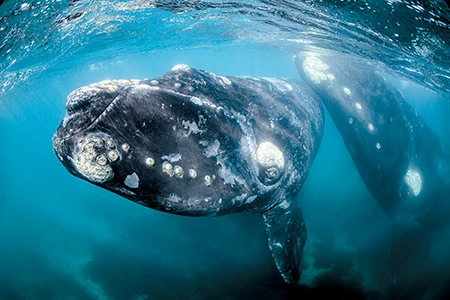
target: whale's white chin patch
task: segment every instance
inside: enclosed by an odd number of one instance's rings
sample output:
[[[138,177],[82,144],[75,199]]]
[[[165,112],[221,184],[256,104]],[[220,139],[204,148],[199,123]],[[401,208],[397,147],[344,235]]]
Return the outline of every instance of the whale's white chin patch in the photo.
[[[117,151],[109,148],[115,148],[115,145],[109,143],[114,143],[111,139],[107,139],[105,144],[104,138],[98,135],[93,134],[89,134],[78,141],[73,153],[73,157],[70,158],[76,170],[89,181],[99,183],[103,183],[112,179],[114,175],[113,170],[110,165],[110,162],[119,158]],[[106,156],[104,152],[99,152],[99,149],[104,149],[108,152]]]

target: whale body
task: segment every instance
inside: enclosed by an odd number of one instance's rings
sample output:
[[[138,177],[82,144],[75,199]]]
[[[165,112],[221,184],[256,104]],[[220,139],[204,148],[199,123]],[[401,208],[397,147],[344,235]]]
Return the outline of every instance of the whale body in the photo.
[[[401,93],[387,82],[386,78],[368,63],[346,55],[331,53],[310,53],[298,55],[296,59],[297,68],[301,76],[320,97],[334,122],[366,187],[389,217],[392,224],[392,269],[393,283],[399,286],[409,285],[422,272],[430,253],[430,234],[450,223],[450,152],[412,106],[406,102]]]
[[[283,79],[248,77],[226,77],[178,64],[163,76],[153,79],[104,81],[77,89],[69,95],[66,104],[66,115],[53,137],[53,146],[58,158],[71,174],[147,207],[174,214],[193,216],[217,216],[245,211],[261,213],[274,261],[284,280],[290,284],[299,280],[299,266],[306,239],[306,230],[301,211],[294,198],[305,181],[321,141],[323,126],[323,113],[320,99],[304,84]]]

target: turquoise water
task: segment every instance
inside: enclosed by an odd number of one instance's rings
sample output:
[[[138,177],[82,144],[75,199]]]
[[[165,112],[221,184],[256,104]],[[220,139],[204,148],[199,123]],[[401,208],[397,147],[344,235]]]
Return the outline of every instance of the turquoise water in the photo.
[[[225,1],[183,1],[176,5],[167,1],[76,1],[36,1],[26,5],[22,2],[6,1],[0,7],[0,141],[0,299],[280,299],[316,296],[328,290],[337,295],[378,299],[389,294],[389,270],[390,232],[388,220],[364,186],[336,129],[328,116],[322,145],[306,183],[297,197],[304,214],[309,236],[303,259],[302,287],[294,290],[285,286],[273,262],[259,214],[244,213],[215,218],[190,218],[166,214],[145,208],[71,176],[58,161],[52,150],[51,137],[64,116],[65,100],[69,93],[80,86],[107,79],[157,77],[179,63],[225,75],[273,76],[300,79],[291,57],[299,51],[327,47],[372,59],[380,69],[392,75],[392,81],[446,144],[450,143],[449,78],[449,14],[444,2],[427,2],[429,6],[405,1],[349,2],[344,7],[340,1],[317,2]],[[449,230],[436,233],[433,255],[437,276],[430,279],[431,295],[443,295],[445,284],[450,283]],[[386,29],[379,24],[380,15],[399,18]]]

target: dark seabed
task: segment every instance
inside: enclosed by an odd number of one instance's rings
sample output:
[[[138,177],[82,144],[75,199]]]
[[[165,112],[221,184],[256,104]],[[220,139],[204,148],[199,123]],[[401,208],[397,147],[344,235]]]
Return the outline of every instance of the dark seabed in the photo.
[[[308,177],[297,198],[304,216],[309,236],[302,257],[302,273],[299,286],[285,284],[273,261],[260,215],[246,212],[218,217],[193,218],[168,214],[146,208],[72,176],[61,165],[53,152],[51,137],[64,116],[66,96],[76,88],[106,79],[155,78],[181,63],[227,76],[240,75],[280,77],[301,80],[292,57],[300,52],[318,52],[329,49],[363,58],[388,77],[391,84],[398,88],[445,145],[450,146],[450,11],[445,1],[404,1],[400,0],[360,1],[94,1],[0,1],[0,258],[0,299],[307,299],[323,297],[334,299],[400,299],[445,299],[450,296],[450,225],[431,234],[431,252],[427,267],[408,288],[400,293],[392,287],[391,268],[391,231],[389,219],[365,186],[331,117],[326,112],[324,137]]]

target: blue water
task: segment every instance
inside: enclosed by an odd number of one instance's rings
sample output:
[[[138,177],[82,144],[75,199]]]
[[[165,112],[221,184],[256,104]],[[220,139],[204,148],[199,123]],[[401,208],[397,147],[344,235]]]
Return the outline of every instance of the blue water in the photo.
[[[322,145],[307,180],[298,197],[308,229],[308,239],[303,258],[302,288],[293,291],[284,284],[273,262],[259,214],[244,213],[215,218],[192,218],[166,214],[145,208],[70,175],[58,161],[52,150],[51,137],[64,116],[65,99],[71,91],[81,86],[106,79],[151,78],[161,75],[179,62],[224,75],[246,75],[300,78],[291,57],[299,51],[324,48],[353,53],[377,62],[376,66],[392,77],[392,81],[444,142],[450,144],[450,94],[449,11],[444,2],[372,1],[281,1],[240,1],[235,3],[218,1],[181,1],[177,6],[167,1],[78,1],[69,5],[68,1],[19,2],[6,0],[0,8],[0,299],[283,299],[318,296],[325,287],[336,295],[380,299],[389,295],[390,231],[388,219],[364,186],[337,131],[327,114]],[[446,229],[436,234],[432,252],[437,276],[430,279],[430,298],[444,295],[450,278],[450,230]],[[396,23],[387,21],[380,23],[381,19],[397,18]],[[82,17],[67,18],[78,12]]]

